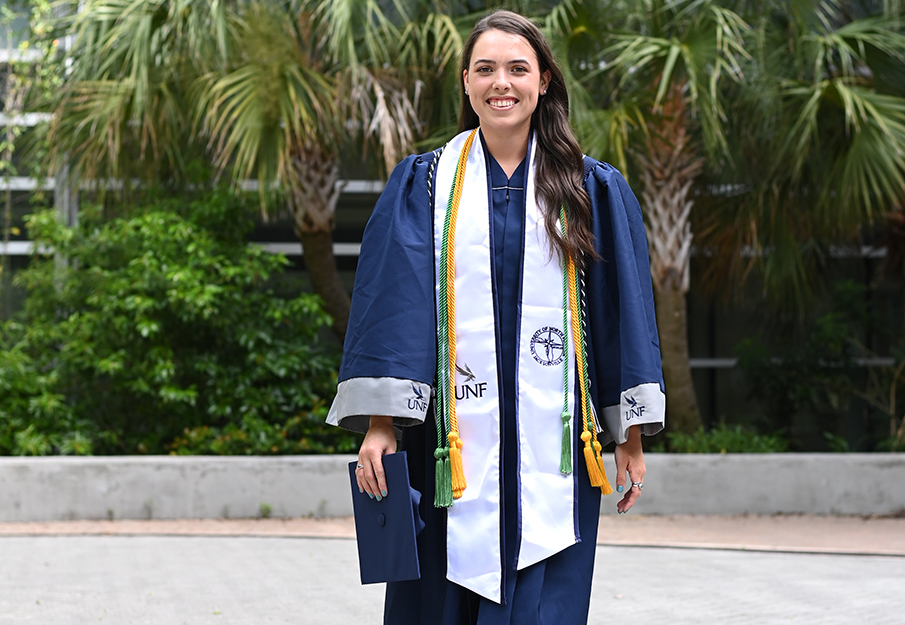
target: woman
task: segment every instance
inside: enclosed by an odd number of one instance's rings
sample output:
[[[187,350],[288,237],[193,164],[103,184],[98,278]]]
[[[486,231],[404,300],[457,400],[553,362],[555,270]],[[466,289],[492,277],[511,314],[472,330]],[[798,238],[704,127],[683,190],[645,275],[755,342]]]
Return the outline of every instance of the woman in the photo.
[[[385,624],[574,624],[587,622],[601,492],[609,493],[599,445],[616,440],[616,491],[625,492],[616,509],[626,513],[640,496],[645,470],[640,437],[662,430],[665,406],[645,235],[639,205],[621,175],[608,165],[583,157],[568,123],[568,100],[563,77],[542,34],[529,20],[501,10],[479,21],[463,49],[460,133],[440,152],[408,157],[394,171],[364,233],[338,390],[328,422],[365,432],[356,473],[360,489],[379,499],[388,496],[381,457],[395,451],[400,429],[413,486],[424,494],[420,511],[427,527],[419,536],[420,580],[387,584]]]

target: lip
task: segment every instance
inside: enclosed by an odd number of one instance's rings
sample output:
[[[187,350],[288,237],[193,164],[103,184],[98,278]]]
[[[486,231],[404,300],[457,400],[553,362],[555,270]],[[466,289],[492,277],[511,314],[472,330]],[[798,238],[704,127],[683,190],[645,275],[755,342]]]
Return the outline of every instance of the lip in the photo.
[[[506,110],[511,108],[518,104],[519,100],[511,97],[504,98],[490,98],[485,102],[492,108],[499,110]]]

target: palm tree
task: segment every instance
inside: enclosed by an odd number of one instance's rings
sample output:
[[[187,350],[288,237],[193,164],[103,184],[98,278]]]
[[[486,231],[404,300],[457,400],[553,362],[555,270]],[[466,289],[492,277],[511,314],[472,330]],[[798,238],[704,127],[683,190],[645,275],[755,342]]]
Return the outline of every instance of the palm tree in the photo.
[[[275,197],[283,198],[300,237],[311,283],[333,318],[335,331],[342,339],[348,322],[349,298],[337,272],[332,247],[334,212],[339,195],[340,153],[355,137],[380,141],[380,157],[390,165],[409,150],[418,127],[416,91],[394,64],[405,15],[397,11],[390,19],[376,0],[219,2],[214,0],[93,0],[61,25],[75,36],[69,77],[54,104],[56,115],[50,130],[53,164],[73,163],[73,174],[92,179],[177,175],[185,165],[184,151],[187,145],[211,156],[219,171],[232,174],[233,183],[256,176],[265,212],[273,209]]]
[[[719,159],[727,146],[722,92],[725,82],[741,80],[741,66],[747,57],[749,27],[739,15],[711,0],[644,0],[638,3],[615,0],[602,6],[574,4],[566,8],[571,15],[566,46],[574,79],[574,118],[588,154],[615,163],[640,191],[640,200],[645,214],[665,382],[669,391],[668,416],[672,428],[690,433],[702,423],[690,372],[685,300],[690,284],[690,257],[693,239],[690,217],[696,200],[692,190],[702,171],[706,158]]]
[[[213,0],[90,0],[79,10],[76,4],[62,6],[64,14],[46,36],[59,41],[71,41],[59,66],[66,77],[45,104],[55,113],[46,134],[51,174],[68,170],[74,179],[130,181],[134,178],[152,180],[179,174],[184,166],[190,128],[186,93],[202,68],[222,64],[227,52],[227,4]]]
[[[194,116],[208,137],[219,169],[231,168],[235,179],[256,175],[259,181],[278,181],[304,250],[306,265],[315,291],[321,295],[340,335],[345,334],[350,300],[338,274],[332,250],[332,234],[336,204],[342,189],[339,183],[341,149],[354,144],[349,137],[360,137],[366,147],[371,140],[379,145],[378,158],[388,169],[410,150],[420,129],[418,110],[419,81],[412,83],[398,62],[407,17],[399,5],[391,16],[375,0],[339,0],[328,2],[294,0],[284,3],[259,4],[231,17],[232,53],[225,74],[215,69],[200,78]],[[317,94],[305,92],[312,87],[329,95],[329,105],[309,115],[299,99],[317,102]]]
[[[763,296],[794,319],[810,308],[819,285],[820,270],[830,244],[859,244],[861,235],[905,202],[905,38],[902,31],[902,2],[843,3],[829,0],[803,0],[795,3],[765,2],[755,25],[752,54],[745,69],[748,79],[731,94],[729,133],[731,157],[717,182],[731,185],[735,192],[730,201],[713,202],[713,210],[703,224],[706,230],[704,241],[716,253],[708,276],[720,290],[745,289],[754,277],[763,282]]]

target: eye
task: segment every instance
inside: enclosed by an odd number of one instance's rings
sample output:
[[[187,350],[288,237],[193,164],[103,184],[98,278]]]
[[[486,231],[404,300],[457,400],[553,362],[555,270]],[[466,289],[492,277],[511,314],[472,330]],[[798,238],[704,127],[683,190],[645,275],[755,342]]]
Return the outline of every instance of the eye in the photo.
[[[512,70],[511,71],[515,73],[525,73],[529,71],[527,67],[521,66],[513,66]]]
[[[492,69],[488,66],[484,66],[477,68],[475,71],[479,73],[488,73],[492,72]]]

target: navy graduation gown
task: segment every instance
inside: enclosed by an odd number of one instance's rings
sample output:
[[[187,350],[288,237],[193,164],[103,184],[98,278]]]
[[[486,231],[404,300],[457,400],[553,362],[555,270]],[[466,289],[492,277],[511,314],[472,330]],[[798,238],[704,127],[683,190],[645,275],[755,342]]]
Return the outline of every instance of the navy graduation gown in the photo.
[[[579,624],[587,621],[600,502],[599,490],[590,486],[581,452],[576,454],[577,506],[581,542],[531,567],[516,572],[519,525],[515,401],[516,323],[518,313],[525,206],[524,161],[509,180],[494,159],[487,158],[493,199],[492,238],[501,379],[503,508],[501,551],[504,555],[504,604],[498,605],[446,580],[446,511],[432,507],[435,434],[432,409],[425,424],[402,429],[402,448],[408,451],[412,486],[423,493],[421,511],[426,527],[418,538],[422,579],[387,585],[385,623],[454,625],[463,624]],[[436,352],[431,211],[428,196],[430,154],[406,158],[395,170],[375,210],[364,235],[339,383],[376,378],[431,385],[436,372]],[[586,159],[585,181],[595,210],[594,232],[602,261],[592,265],[587,271],[588,342],[592,397],[597,407],[619,405],[621,392],[639,384],[658,382],[662,387],[645,236],[638,203],[620,175],[612,167]],[[333,414],[336,423],[354,429],[366,429],[367,414]],[[417,415],[375,407],[370,414],[390,414],[400,426],[418,422]],[[647,347],[626,354],[620,347],[624,336]],[[662,427],[658,422],[647,421],[648,434]],[[606,362],[598,362],[594,354],[607,354]],[[605,219],[609,211],[616,211],[617,219]],[[576,446],[579,428],[572,429]]]

